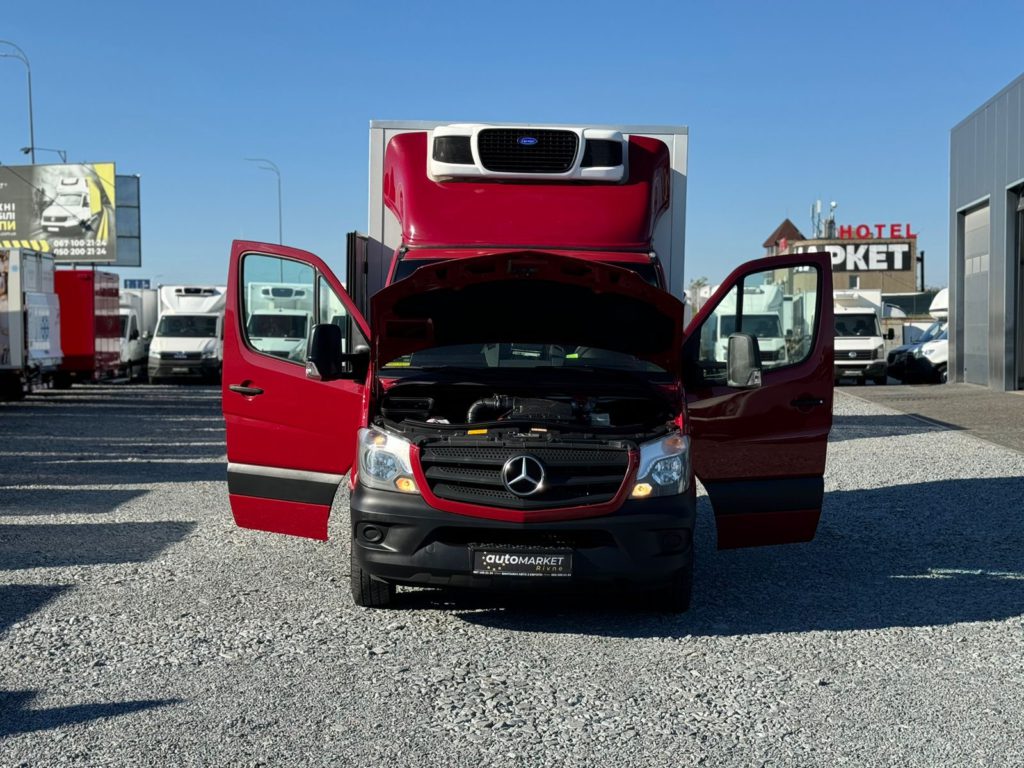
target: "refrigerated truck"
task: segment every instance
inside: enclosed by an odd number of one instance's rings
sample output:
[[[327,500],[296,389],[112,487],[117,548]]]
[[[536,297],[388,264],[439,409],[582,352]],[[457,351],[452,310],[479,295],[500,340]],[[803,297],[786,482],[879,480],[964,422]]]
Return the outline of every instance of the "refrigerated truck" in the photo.
[[[61,308],[61,341],[63,360],[54,378],[55,388],[68,388],[75,382],[91,382],[116,377],[120,366],[119,282],[117,274],[91,269],[60,269],[55,272],[54,281]]]
[[[709,492],[721,548],[808,541],[815,534],[822,503],[826,445],[831,423],[833,358],[831,261],[827,254],[788,255],[750,262],[736,268],[684,329],[682,267],[687,131],[679,128],[402,123],[371,123],[370,235],[350,238],[361,251],[344,287],[325,262],[312,253],[281,245],[237,240],[232,246],[227,291],[222,402],[227,431],[228,487],[234,520],[241,527],[325,540],[335,491],[348,474],[351,596],[359,606],[387,607],[398,585],[534,590],[539,600],[558,588],[639,588],[666,610],[685,610],[691,597],[697,477]],[[800,272],[816,300],[806,298],[804,355],[764,366],[741,307],[724,351],[699,344],[704,330],[717,324],[724,296],[787,270]],[[285,360],[248,331],[250,286],[276,273],[316,290],[306,360]]]
[[[158,287],[160,314],[155,333],[149,348],[147,368],[150,383],[159,383],[165,379],[196,378],[207,381],[219,381],[222,363],[223,321],[226,294],[224,286],[210,285],[163,285]]]
[[[120,289],[119,320],[120,326],[119,359],[121,371],[130,381],[138,376],[145,376],[147,372],[147,363],[149,348],[158,321],[157,293],[156,289]]]
[[[0,253],[0,400],[20,400],[36,384],[50,383],[62,360],[60,304],[54,288],[54,264],[53,255],[23,248],[1,248]]]
[[[786,357],[786,341],[783,330],[783,319],[784,291],[782,285],[771,283],[760,285],[744,286],[742,297],[743,314],[748,324],[748,331],[754,335],[758,342],[761,360],[767,362],[785,361]],[[724,298],[719,307],[715,343],[720,347],[719,354],[724,355],[729,336],[736,330],[737,311],[739,306],[739,294],[732,292]]]

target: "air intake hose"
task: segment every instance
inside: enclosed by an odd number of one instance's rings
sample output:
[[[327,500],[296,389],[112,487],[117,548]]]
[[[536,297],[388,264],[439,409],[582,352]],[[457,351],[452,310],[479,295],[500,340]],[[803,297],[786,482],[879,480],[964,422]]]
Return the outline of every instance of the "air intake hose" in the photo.
[[[467,423],[473,423],[481,421],[492,420],[513,407],[513,402],[514,398],[507,396],[492,396],[494,397],[480,399],[473,403],[468,410],[466,419]],[[489,414],[490,418],[486,419],[482,418],[483,413],[493,412]]]

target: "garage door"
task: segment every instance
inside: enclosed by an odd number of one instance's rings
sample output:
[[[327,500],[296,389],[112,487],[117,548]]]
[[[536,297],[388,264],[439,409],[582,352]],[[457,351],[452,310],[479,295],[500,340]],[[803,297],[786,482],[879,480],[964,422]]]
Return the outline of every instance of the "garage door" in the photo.
[[[964,380],[970,383],[989,385],[988,364],[989,273],[990,207],[986,205],[963,216],[964,236],[964,333],[961,358],[964,366]]]

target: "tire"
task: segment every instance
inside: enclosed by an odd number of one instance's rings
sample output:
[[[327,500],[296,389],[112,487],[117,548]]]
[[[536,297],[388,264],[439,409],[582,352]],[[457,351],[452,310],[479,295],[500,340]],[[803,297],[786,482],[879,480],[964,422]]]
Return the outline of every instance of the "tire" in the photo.
[[[862,376],[858,376],[856,380],[858,386],[864,386],[866,385],[867,381],[866,377]]]
[[[350,567],[350,584],[353,601],[357,606],[369,608],[389,608],[394,600],[396,590],[394,585],[374,578],[353,561]]]
[[[24,399],[26,395],[25,388],[19,375],[10,375],[0,378],[0,401],[19,401]]]
[[[887,385],[887,376],[882,376],[878,377],[873,377],[873,381],[875,385],[879,386],[883,386]]]
[[[153,385],[157,385],[162,384],[164,380],[160,377],[152,376],[148,376],[149,383]]]
[[[72,380],[70,374],[59,372],[53,375],[52,385],[53,389],[62,390],[69,390],[72,386]]]
[[[938,382],[944,384],[948,383],[948,379],[947,366],[943,365],[937,372],[937,378]]]
[[[679,614],[688,611],[691,604],[693,585],[693,560],[691,556],[690,563],[674,573],[668,586],[661,587],[651,593],[651,606],[653,610],[664,613]]]

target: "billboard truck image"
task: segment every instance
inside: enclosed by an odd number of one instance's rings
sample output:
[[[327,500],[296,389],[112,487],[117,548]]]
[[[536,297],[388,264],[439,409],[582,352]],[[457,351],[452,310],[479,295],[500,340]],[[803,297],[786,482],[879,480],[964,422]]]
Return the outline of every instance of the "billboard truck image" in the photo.
[[[24,247],[52,253],[57,261],[106,263],[116,261],[115,167],[112,163],[19,166],[0,166],[0,247]]]

